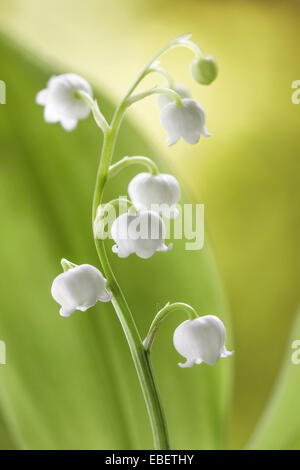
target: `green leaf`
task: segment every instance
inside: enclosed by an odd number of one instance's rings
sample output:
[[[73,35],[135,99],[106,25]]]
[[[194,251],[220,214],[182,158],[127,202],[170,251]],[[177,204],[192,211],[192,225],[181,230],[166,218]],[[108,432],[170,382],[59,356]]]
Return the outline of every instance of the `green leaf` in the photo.
[[[283,363],[282,369],[280,373],[272,395],[260,421],[248,446],[251,449],[263,449],[292,450],[299,449],[300,443],[300,428],[299,415],[300,411],[299,394],[300,383],[299,344],[293,343],[300,340],[300,313],[299,311],[294,325],[291,336],[288,342],[286,354]]]
[[[2,416],[0,416],[0,450],[11,450],[15,449],[15,445],[14,443],[10,432],[6,425],[6,424]]]
[[[76,263],[98,264],[91,229],[91,202],[101,143],[98,130],[91,120],[81,123],[75,132],[68,134],[58,125],[47,125],[43,120],[41,108],[35,104],[36,93],[43,88],[53,71],[47,70],[1,37],[1,79],[7,83],[7,104],[0,107],[0,138],[2,149],[0,176],[0,208],[1,214],[0,255],[3,278],[1,293],[0,338],[7,344],[7,365],[0,369],[0,402],[10,429],[19,448],[50,449],[85,449],[152,448],[151,432],[140,388],[123,333],[111,305],[101,304],[85,313],[77,312],[69,319],[59,318],[59,307],[49,295],[52,279],[62,271],[59,262],[63,256]],[[185,371],[176,366],[180,359],[172,345],[172,334],[176,325],[184,319],[179,313],[163,325],[153,348],[153,361],[168,419],[172,448],[226,448],[228,406],[230,394],[232,359],[223,360],[214,368],[203,365]],[[113,266],[131,306],[141,332],[145,334],[155,312],[168,301],[183,301],[192,304],[202,313],[215,313],[223,318],[230,333],[227,309],[214,260],[207,241],[202,251],[185,251],[185,241],[176,240],[173,252],[156,254],[151,260],[145,261],[133,256],[126,260],[120,260],[114,255],[110,255]],[[163,167],[160,157],[138,134],[135,128],[126,120],[123,125],[116,151],[116,159],[130,154],[151,156]],[[119,175],[112,181],[107,199],[126,193],[127,183],[134,173],[134,168]],[[114,106],[101,95],[99,101],[102,112],[109,118]],[[233,347],[229,337],[228,346]]]

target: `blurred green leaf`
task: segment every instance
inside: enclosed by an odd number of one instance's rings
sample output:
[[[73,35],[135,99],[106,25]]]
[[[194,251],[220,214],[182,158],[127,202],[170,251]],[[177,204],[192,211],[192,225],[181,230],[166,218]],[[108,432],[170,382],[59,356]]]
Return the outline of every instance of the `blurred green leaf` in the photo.
[[[2,148],[0,164],[0,204],[1,216],[0,253],[2,266],[0,336],[7,344],[7,366],[0,368],[0,403],[19,448],[49,449],[152,448],[151,434],[143,400],[125,339],[111,305],[101,304],[85,313],[76,312],[69,320],[59,318],[57,305],[50,297],[51,280],[60,272],[59,258],[65,257],[76,263],[98,264],[91,232],[91,201],[101,142],[96,126],[90,121],[81,123],[75,132],[68,134],[57,125],[51,126],[43,122],[42,109],[35,104],[35,94],[44,87],[51,73],[1,37],[1,79],[7,83],[7,105],[0,107],[0,139]],[[153,360],[169,424],[172,448],[226,448],[228,406],[230,395],[232,360],[223,360],[213,368],[203,365],[182,371],[177,365],[179,358],[172,346],[172,332],[182,318],[180,314],[163,325],[153,349]],[[216,313],[225,321],[229,332],[230,328],[225,301],[212,254],[207,243],[201,252],[184,251],[184,241],[176,241],[173,252],[158,254],[147,262],[134,257],[122,261],[111,255],[114,268],[132,308],[139,327],[144,335],[155,312],[168,301],[183,301],[191,303],[202,313]],[[150,155],[161,165],[159,157],[126,120],[121,131],[116,157],[133,154]],[[112,183],[107,198],[125,193],[129,178],[134,174],[132,169],[118,176]],[[113,110],[112,104],[102,96],[99,100],[102,111],[110,118]]]
[[[12,450],[16,448],[10,433],[1,415],[0,418],[0,450]]]
[[[299,415],[300,411],[299,396],[300,380],[299,345],[293,345],[294,341],[300,341],[300,312],[299,312],[294,325],[291,336],[287,345],[287,349],[282,368],[273,392],[265,411],[248,446],[251,449],[261,449],[292,450],[299,449],[300,445],[300,426]]]

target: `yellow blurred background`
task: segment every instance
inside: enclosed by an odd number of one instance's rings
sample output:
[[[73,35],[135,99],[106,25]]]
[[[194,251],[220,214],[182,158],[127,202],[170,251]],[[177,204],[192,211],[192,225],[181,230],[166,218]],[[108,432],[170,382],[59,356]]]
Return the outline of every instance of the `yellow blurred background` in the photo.
[[[58,66],[66,72],[73,71],[84,75],[115,101],[119,100],[148,59],[170,39],[186,32],[192,32],[194,41],[208,54],[217,58],[220,73],[216,82],[210,87],[199,87],[190,77],[188,67],[192,57],[190,51],[180,50],[163,58],[162,62],[179,82],[185,83],[207,112],[207,127],[214,136],[193,147],[180,143],[171,148],[167,148],[165,135],[159,123],[157,107],[151,99],[129,113],[139,129],[167,160],[169,165],[195,199],[205,204],[205,217],[226,289],[233,319],[235,342],[235,385],[231,421],[231,448],[239,448],[245,444],[266,403],[281,362],[292,320],[298,306],[300,265],[299,261],[300,153],[300,107],[291,103],[291,82],[300,78],[299,43],[300,5],[298,1],[145,0],[84,0],[0,0],[0,27],[22,45],[31,49],[45,61]],[[160,78],[156,77],[151,84],[161,84]]]

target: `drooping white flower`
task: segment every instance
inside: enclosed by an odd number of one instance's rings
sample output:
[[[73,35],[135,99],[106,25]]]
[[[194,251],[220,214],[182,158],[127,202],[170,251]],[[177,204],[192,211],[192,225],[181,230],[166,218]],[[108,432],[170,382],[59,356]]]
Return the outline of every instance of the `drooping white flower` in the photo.
[[[228,352],[225,346],[226,332],[223,322],[217,317],[212,315],[208,315],[192,320],[187,320],[177,327],[174,333],[173,342],[176,349],[187,360],[185,364],[180,363],[179,367],[190,367],[196,364],[201,364],[203,361],[209,365],[215,365],[220,358],[224,358],[233,354],[233,352]]]
[[[60,315],[64,317],[68,317],[76,310],[85,311],[89,308],[95,305],[98,301],[107,302],[111,301],[112,295],[106,288],[106,280],[98,269],[88,264],[84,264],[68,270],[55,278],[52,285],[51,293],[56,302],[61,304]]]
[[[182,99],[185,98],[189,98],[191,97],[190,93],[188,89],[185,85],[181,84],[176,84],[173,86],[173,90],[179,94]],[[157,103],[159,108],[161,109],[166,105],[174,101],[174,100],[170,95],[166,94],[159,94],[157,97]]]
[[[112,249],[120,258],[125,258],[134,253],[139,257],[145,259],[149,258],[154,255],[156,251],[167,251],[171,249],[172,245],[166,246],[164,242],[165,240],[165,226],[163,221],[157,213],[150,211],[140,211],[135,214],[125,213],[117,218],[112,225],[111,230],[111,235],[116,244]]]
[[[78,120],[84,119],[88,117],[90,113],[90,107],[85,101],[76,95],[76,92],[83,91],[92,97],[92,91],[91,87],[87,81],[81,77],[75,74],[64,74],[52,77],[49,81],[46,88],[38,93],[36,99],[37,104],[44,106],[44,117],[46,122],[51,123],[55,123],[60,122],[63,128],[68,131],[72,130],[77,126]]]
[[[168,136],[168,146],[175,144],[181,137],[189,144],[196,144],[199,140],[200,136],[207,137],[211,136],[206,127],[205,122],[206,117],[205,112],[201,105],[192,99],[188,98],[182,100],[181,106],[177,103],[173,102],[163,107],[160,118],[162,125],[166,131]]]
[[[176,178],[171,175],[167,174],[152,175],[149,173],[140,173],[133,178],[129,184],[128,191],[130,197],[135,207],[139,210],[147,210],[145,209],[156,211],[168,218],[174,218],[178,215],[178,211],[176,207],[181,195],[181,192],[179,184]]]

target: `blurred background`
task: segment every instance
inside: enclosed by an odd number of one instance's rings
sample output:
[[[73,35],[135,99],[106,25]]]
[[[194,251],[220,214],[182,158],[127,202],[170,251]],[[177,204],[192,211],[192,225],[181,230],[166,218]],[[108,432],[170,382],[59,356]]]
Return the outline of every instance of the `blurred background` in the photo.
[[[272,393],[289,340],[299,301],[300,177],[300,107],[291,103],[292,81],[300,79],[299,42],[300,2],[291,0],[281,1],[119,0],[112,1],[96,0],[0,0],[0,26],[2,33],[28,52],[28,58],[44,75],[37,77],[26,102],[26,83],[30,83],[30,74],[16,64],[26,59],[21,51],[15,60],[15,45],[1,51],[0,78],[7,81],[7,105],[0,108],[2,127],[1,152],[2,172],[8,168],[12,149],[30,160],[32,140],[37,154],[49,153],[49,159],[39,171],[47,181],[54,179],[51,188],[46,189],[41,178],[39,186],[26,186],[29,169],[26,162],[2,175],[2,248],[8,258],[0,288],[4,291],[19,278],[15,293],[9,296],[0,321],[0,339],[7,340],[8,364],[0,369],[2,416],[1,447],[49,447],[80,446],[80,440],[52,441],[51,435],[59,428],[64,436],[71,432],[72,425],[57,421],[46,429],[43,440],[36,440],[41,431],[39,421],[45,410],[47,394],[38,380],[39,375],[34,364],[18,364],[17,347],[22,343],[23,352],[37,347],[35,342],[22,335],[27,324],[25,312],[34,308],[39,312],[38,300],[26,288],[26,279],[44,264],[47,252],[48,271],[41,275],[40,281],[48,290],[52,277],[60,272],[57,259],[80,252],[82,241],[76,234],[71,248],[68,244],[70,233],[60,227],[76,216],[76,211],[65,213],[74,201],[72,193],[66,196],[54,185],[68,178],[76,181],[86,196],[73,195],[84,218],[78,216],[76,228],[89,217],[89,190],[83,187],[91,181],[96,169],[87,170],[76,156],[78,181],[69,156],[69,165],[61,163],[65,150],[78,152],[78,139],[43,123],[41,110],[34,108],[34,93],[44,86],[49,71],[75,72],[84,76],[97,87],[107,109],[118,102],[149,58],[170,39],[188,31],[206,54],[214,56],[219,64],[219,77],[210,87],[199,87],[188,73],[193,53],[182,49],[170,52],[161,61],[179,83],[185,83],[207,112],[207,128],[214,138],[201,140],[198,146],[187,146],[183,141],[168,149],[155,101],[150,99],[136,106],[130,113],[130,138],[123,135],[123,142],[135,153],[137,147],[149,149],[181,181],[188,199],[205,204],[205,221],[231,318],[230,346],[237,352],[225,380],[230,376],[230,397],[226,403],[226,448],[244,448],[250,438]],[[175,411],[187,399],[185,390],[179,391],[182,374],[164,365],[157,372],[164,399],[168,400],[166,371],[178,386],[180,401],[166,409],[173,429],[178,418]],[[31,211],[37,197],[48,201],[47,210],[58,213],[55,224],[48,223],[42,206],[35,217],[41,222],[33,237],[20,203],[33,187],[26,211]],[[124,437],[119,428],[119,441],[114,432],[97,445],[108,448],[111,442],[115,447],[145,446],[149,436],[138,442],[139,428],[131,430],[131,440]],[[133,396],[127,383],[123,407],[107,415],[104,428],[113,420],[127,420],[121,409],[128,410]],[[182,425],[186,432],[186,442],[175,438],[177,447],[196,446],[197,422],[187,431],[188,418]],[[99,146],[95,132],[82,123],[81,149]],[[52,346],[58,331],[53,323],[52,337],[46,340],[32,316],[30,331],[47,348],[47,340]],[[164,301],[163,291],[155,284],[146,301],[154,303]],[[25,289],[17,304],[26,296],[20,315],[16,314],[10,298]],[[71,328],[63,326],[67,344],[57,343],[60,353],[74,341]],[[53,397],[58,393],[54,366],[48,357]],[[22,261],[10,271],[10,260],[17,245]],[[205,272],[201,272],[193,289],[200,292],[207,281]],[[3,60],[7,65],[3,69],[15,84],[18,94],[10,95],[10,81],[1,73]],[[68,401],[66,391],[66,400],[62,406],[69,407],[74,426],[81,420]],[[60,203],[50,203],[51,189],[60,192]],[[48,315],[57,315],[56,307],[47,296]],[[107,409],[114,409],[115,399],[107,389]],[[115,368],[123,369],[116,350],[112,346]],[[62,242],[59,248],[53,244],[52,232],[58,233]],[[89,397],[89,383],[79,400],[78,406]],[[59,132],[60,152],[50,144]],[[12,207],[8,201],[15,191],[20,191]],[[10,356],[10,344],[16,345],[16,356]],[[44,402],[36,408],[40,392],[44,394]],[[192,258],[181,256],[180,268]],[[154,77],[148,84],[161,84],[160,77]],[[89,414],[83,432],[89,436]],[[47,134],[49,141],[45,151],[42,137]],[[38,259],[34,251],[40,242],[42,246]],[[143,431],[147,423],[144,415],[139,426]],[[35,377],[33,388],[29,386],[30,372]],[[30,440],[26,438],[26,427],[30,421]],[[132,409],[130,421],[135,428],[135,413]],[[108,365],[104,378],[114,374]],[[191,388],[198,372],[192,370]],[[161,361],[158,345],[154,360]],[[16,114],[23,99],[22,116]],[[204,311],[212,305],[199,302]],[[210,447],[203,437],[200,447]],[[58,162],[51,166],[51,152]],[[35,133],[31,134],[30,126],[36,122]],[[46,416],[55,414],[55,404]],[[44,329],[49,327],[42,313]],[[24,246],[22,240],[25,235],[29,244]],[[8,115],[13,127],[6,126]],[[89,151],[81,157],[90,160]],[[78,385],[75,380],[68,393]],[[61,253],[61,247],[67,248],[68,253]],[[7,370],[16,365],[14,374]],[[31,369],[26,376],[24,367]],[[188,415],[192,421],[193,408]],[[134,289],[129,294],[134,300]],[[129,377],[135,375],[130,368]]]

